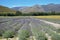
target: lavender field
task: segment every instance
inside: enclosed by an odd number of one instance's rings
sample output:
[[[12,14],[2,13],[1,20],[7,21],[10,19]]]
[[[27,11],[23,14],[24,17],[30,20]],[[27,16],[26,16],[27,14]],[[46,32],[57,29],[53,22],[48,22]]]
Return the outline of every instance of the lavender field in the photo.
[[[4,18],[2,18],[0,17],[0,36],[1,37],[0,40],[3,40],[5,38],[7,40],[6,38],[8,38],[8,40],[9,40],[9,38],[11,38],[10,40],[13,40],[12,38],[18,38],[18,39],[14,39],[14,40],[60,40],[60,24],[58,23],[59,20],[56,21],[52,19],[51,20],[48,19],[38,19],[38,18],[35,18],[30,16],[28,17],[28,16],[25,16],[25,17],[16,17],[16,18],[15,17],[4,17]],[[14,34],[11,34],[11,33],[14,33]],[[52,21],[51,21],[52,20]],[[55,22],[54,22],[55,21]],[[8,32],[9,31],[9,32]],[[11,33],[10,32],[11,32]],[[10,36],[9,36],[10,35]]]

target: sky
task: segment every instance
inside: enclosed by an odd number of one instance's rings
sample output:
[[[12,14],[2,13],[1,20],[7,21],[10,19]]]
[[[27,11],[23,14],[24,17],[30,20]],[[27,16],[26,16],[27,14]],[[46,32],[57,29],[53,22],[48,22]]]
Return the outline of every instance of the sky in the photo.
[[[60,0],[0,0],[0,5],[6,6],[11,8],[11,7],[24,6],[31,6],[36,4],[43,5],[50,4],[48,3],[60,4]]]

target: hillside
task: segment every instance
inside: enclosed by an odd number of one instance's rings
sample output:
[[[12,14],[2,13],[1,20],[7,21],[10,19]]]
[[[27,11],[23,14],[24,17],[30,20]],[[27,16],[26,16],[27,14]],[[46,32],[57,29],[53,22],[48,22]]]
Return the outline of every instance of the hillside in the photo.
[[[0,5],[0,13],[15,13],[15,10],[13,10],[7,7],[3,6]]]
[[[39,4],[28,7],[27,6],[25,7],[13,7],[14,10],[22,11],[24,13],[25,12],[29,13],[27,12],[52,12],[50,11],[60,12],[60,4],[56,4],[50,3],[51,4],[43,5],[39,5]]]
[[[50,12],[55,11],[56,12],[60,12],[60,4],[56,4],[50,3],[52,4],[44,5],[39,5],[39,4],[31,6],[26,6],[14,7],[10,8],[3,6],[0,5],[0,13],[15,13],[17,11],[21,11],[23,13],[36,12]]]
[[[23,6],[19,7],[13,7],[10,9],[16,10],[20,10],[28,7],[26,6]]]
[[[33,5],[35,6],[25,8],[18,11],[20,11],[24,13],[35,12],[45,12],[43,8],[39,5]]]
[[[46,5],[42,5],[43,9],[47,12],[55,11],[56,12],[60,12],[60,4],[54,4],[53,3]]]

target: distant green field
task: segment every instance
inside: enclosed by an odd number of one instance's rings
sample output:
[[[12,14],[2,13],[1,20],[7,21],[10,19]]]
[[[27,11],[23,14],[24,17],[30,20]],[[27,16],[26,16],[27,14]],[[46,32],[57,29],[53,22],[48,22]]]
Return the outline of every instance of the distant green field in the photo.
[[[49,18],[54,19],[60,19],[60,16],[58,15],[54,15],[56,16],[52,15],[50,16],[32,16],[30,17],[41,18],[46,18],[51,19]],[[24,17],[28,18],[31,16],[0,16],[0,18],[26,18]]]
[[[43,18],[46,19],[44,18],[51,19],[60,19],[60,15],[52,15],[50,16],[33,16],[36,18]]]
[[[55,16],[51,15],[53,16],[33,16],[36,18],[42,19],[48,21],[60,24],[60,16],[56,15]]]

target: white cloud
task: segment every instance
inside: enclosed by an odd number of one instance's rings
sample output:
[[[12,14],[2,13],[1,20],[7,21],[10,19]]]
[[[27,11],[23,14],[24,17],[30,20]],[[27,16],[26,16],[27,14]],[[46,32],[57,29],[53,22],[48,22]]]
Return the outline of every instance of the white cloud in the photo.
[[[21,5],[14,5],[11,7],[16,7]]]

